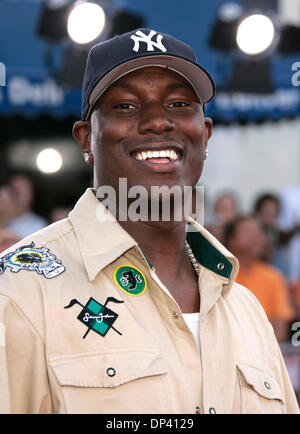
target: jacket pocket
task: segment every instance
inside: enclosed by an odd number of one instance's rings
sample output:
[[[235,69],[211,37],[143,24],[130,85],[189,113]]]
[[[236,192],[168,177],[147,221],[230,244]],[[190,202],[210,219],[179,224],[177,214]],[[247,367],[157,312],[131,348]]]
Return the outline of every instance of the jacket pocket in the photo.
[[[161,376],[167,373],[166,365],[160,353],[152,350],[128,350],[118,350],[102,353],[87,353],[66,357],[62,357],[50,360],[50,365],[54,372],[62,391],[67,412],[72,413],[146,413],[153,412],[153,405],[162,412],[164,411],[164,397],[165,393]]]
[[[278,414],[286,413],[286,408],[282,392],[278,382],[273,374],[263,369],[248,364],[243,362],[238,362],[237,364],[239,381],[241,394],[241,412],[245,414]]]

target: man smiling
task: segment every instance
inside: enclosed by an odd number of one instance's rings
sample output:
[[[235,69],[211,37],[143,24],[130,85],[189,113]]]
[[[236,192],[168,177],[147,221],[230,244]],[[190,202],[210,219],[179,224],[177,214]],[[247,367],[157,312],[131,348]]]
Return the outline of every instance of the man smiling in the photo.
[[[138,185],[144,186],[150,199],[151,187],[164,185],[169,187],[178,186],[183,190],[185,186],[194,186],[201,175],[207,142],[212,130],[212,121],[208,118],[204,118],[202,103],[192,87],[181,75],[166,68],[150,66],[146,68],[140,68],[120,78],[107,89],[92,112],[90,120],[77,122],[74,127],[74,135],[80,143],[85,154],[93,155],[94,167],[94,186],[96,190],[103,185],[111,185],[116,192],[116,203],[120,203],[118,183],[120,178],[126,178],[128,188]],[[155,267],[158,275],[170,290],[184,312],[199,312],[199,293],[195,272],[184,248],[186,236],[186,223],[182,218],[180,222],[152,222],[151,215],[148,222],[127,220],[120,222],[122,226],[138,243]],[[159,240],[159,250],[157,244],[154,239]],[[182,287],[188,288],[182,292]]]
[[[3,412],[58,413],[298,413],[298,405],[273,331],[260,304],[250,292],[234,282],[238,269],[237,259],[193,219],[174,219],[175,210],[183,205],[173,193],[169,196],[172,211],[169,220],[151,218],[151,210],[146,220],[123,219],[120,179],[126,179],[126,188],[144,187],[146,202],[162,205],[161,197],[151,197],[153,187],[178,188],[182,197],[186,187],[194,188],[202,172],[208,140],[212,131],[212,121],[204,115],[204,105],[214,96],[214,84],[208,73],[198,64],[192,48],[170,36],[147,29],[139,29],[96,45],[89,54],[83,86],[82,120],[74,125],[73,136],[79,142],[86,161],[94,166],[94,189],[88,189],[67,218],[23,240],[3,256],[1,266],[0,297],[0,404]],[[116,194],[115,215],[110,214],[99,191],[103,187],[111,188]],[[38,258],[34,267],[25,260],[28,255]]]

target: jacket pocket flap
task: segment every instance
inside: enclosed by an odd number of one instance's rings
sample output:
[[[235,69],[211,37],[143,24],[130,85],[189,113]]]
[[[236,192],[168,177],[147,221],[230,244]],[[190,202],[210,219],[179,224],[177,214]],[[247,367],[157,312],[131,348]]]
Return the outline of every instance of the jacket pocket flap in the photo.
[[[276,379],[268,372],[257,367],[252,366],[242,362],[238,362],[237,366],[243,377],[245,381],[247,386],[250,387],[260,395],[268,399],[277,399],[283,401],[283,396],[279,385]]]
[[[157,375],[165,374],[167,370],[165,363],[160,353],[148,350],[128,350],[126,351],[120,351],[105,353],[87,353],[66,357],[58,358],[50,360],[50,364],[61,386],[91,387],[115,387],[127,382],[140,378]]]

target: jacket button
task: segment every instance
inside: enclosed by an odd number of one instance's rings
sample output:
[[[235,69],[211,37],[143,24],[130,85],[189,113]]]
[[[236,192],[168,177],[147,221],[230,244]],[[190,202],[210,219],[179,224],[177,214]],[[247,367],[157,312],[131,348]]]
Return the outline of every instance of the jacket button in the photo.
[[[196,414],[200,414],[200,407],[198,406],[195,407],[195,412]]]
[[[116,373],[116,370],[114,368],[110,367],[108,368],[107,368],[106,372],[109,377],[113,377]]]
[[[264,384],[266,388],[270,390],[271,388],[270,384],[266,381],[265,380]]]
[[[179,317],[179,314],[178,313],[174,311],[173,313],[173,317],[176,319],[180,318]]]
[[[217,266],[218,270],[222,271],[223,270],[225,266],[224,263],[221,262],[217,264]]]
[[[211,407],[209,409],[209,413],[212,414],[216,414],[216,412],[215,408]]]

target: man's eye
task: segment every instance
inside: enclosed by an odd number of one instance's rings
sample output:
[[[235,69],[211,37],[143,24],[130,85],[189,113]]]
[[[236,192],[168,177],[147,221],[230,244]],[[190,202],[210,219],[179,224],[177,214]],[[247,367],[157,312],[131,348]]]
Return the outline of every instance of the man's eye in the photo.
[[[136,107],[132,104],[128,103],[121,103],[116,105],[115,104],[114,109],[116,109],[131,110],[135,110]]]
[[[169,105],[170,108],[180,108],[187,107],[190,105],[186,102],[182,101],[178,101],[174,102],[170,104]]]

